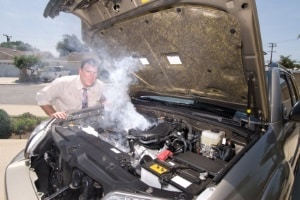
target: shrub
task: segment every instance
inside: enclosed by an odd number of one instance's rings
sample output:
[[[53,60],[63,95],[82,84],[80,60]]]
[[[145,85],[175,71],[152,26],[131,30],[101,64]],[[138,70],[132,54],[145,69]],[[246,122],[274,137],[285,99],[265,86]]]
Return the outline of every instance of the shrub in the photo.
[[[2,139],[6,139],[10,137],[11,135],[10,129],[10,125],[11,123],[10,118],[6,111],[2,109],[0,109],[0,138]]]
[[[13,119],[11,125],[11,131],[17,135],[25,134],[25,133],[33,131],[33,130],[37,125],[41,123],[42,119],[43,118],[38,117],[27,112],[28,113],[24,113]]]

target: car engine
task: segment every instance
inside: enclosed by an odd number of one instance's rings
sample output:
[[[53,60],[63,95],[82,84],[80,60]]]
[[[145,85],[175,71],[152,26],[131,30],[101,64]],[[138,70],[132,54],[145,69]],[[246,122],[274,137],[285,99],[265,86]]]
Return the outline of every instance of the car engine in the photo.
[[[75,113],[66,120],[58,120],[53,123],[47,134],[47,140],[31,158],[31,165],[38,177],[36,184],[37,190],[43,194],[44,199],[100,199],[108,193],[115,190],[153,195],[167,199],[190,199],[200,193],[212,183],[219,180],[224,173],[226,167],[246,145],[246,139],[235,134],[231,131],[205,122],[201,123],[197,120],[188,118],[163,111],[149,111],[141,110],[153,126],[145,130],[134,129],[120,130],[112,126],[104,126],[101,110],[94,109],[86,112]]]

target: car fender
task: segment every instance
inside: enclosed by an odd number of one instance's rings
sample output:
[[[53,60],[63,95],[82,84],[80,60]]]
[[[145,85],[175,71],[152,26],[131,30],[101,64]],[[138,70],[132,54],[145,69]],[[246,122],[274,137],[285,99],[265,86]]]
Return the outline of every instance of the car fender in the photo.
[[[288,162],[284,161],[276,168],[276,169],[273,174],[270,178],[266,187],[263,194],[262,193],[261,199],[288,199],[293,185],[290,183],[293,183],[294,176],[291,168]]]
[[[274,131],[270,130],[260,137],[250,149],[243,152],[243,157],[239,161],[225,176],[216,187],[216,191],[212,194],[211,199],[226,199],[230,200],[253,199],[261,199],[263,193],[263,189],[268,187],[268,183],[271,183],[272,179],[278,176],[283,177],[287,174],[285,173],[290,173],[285,163],[284,165],[281,164],[287,161],[284,161],[284,156],[282,152],[281,147],[277,142]]]

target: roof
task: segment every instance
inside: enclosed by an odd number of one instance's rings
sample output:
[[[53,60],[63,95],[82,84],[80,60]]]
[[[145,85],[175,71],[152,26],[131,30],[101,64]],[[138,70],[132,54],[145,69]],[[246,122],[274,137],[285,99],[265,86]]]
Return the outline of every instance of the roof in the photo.
[[[15,56],[28,55],[35,55],[39,57],[40,58],[44,58],[48,59],[50,58],[54,58],[52,54],[50,52],[36,51],[22,51],[9,48],[1,47],[0,48],[0,60],[13,60]]]
[[[0,47],[0,60],[14,60],[12,59],[16,56],[24,55],[24,52],[17,50],[12,49],[3,47]]]

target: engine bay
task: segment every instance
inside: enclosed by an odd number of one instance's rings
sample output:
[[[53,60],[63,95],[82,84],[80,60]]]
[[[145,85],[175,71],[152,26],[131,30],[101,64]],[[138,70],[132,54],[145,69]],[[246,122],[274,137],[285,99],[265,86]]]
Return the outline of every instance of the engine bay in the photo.
[[[244,137],[225,126],[218,126],[205,120],[201,121],[197,118],[190,118],[163,110],[154,110],[140,106],[139,111],[151,122],[152,126],[146,130],[133,129],[125,130],[116,129],[112,126],[106,126],[102,123],[103,117],[101,109],[96,109],[85,112],[75,113],[66,120],[54,122],[48,132],[48,142],[40,149],[39,153],[31,157],[31,166],[39,177],[36,186],[38,191],[43,193],[46,199],[100,199],[106,194],[115,190],[147,194],[169,199],[189,199],[199,194],[210,185],[215,184],[224,176],[229,165],[237,159],[240,152],[244,150],[249,142],[249,138]]]

